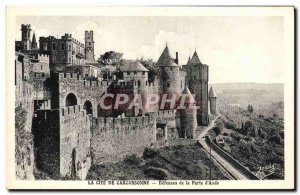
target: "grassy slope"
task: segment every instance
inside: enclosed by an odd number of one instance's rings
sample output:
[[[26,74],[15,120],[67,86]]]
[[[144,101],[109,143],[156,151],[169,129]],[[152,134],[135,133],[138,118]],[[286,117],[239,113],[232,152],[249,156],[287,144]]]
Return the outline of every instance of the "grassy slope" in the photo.
[[[183,146],[168,147],[162,148],[156,151],[152,151],[151,155],[145,155],[141,158],[134,156],[127,157],[124,161],[112,164],[96,165],[92,166],[88,174],[87,179],[99,179],[103,180],[112,179],[116,180],[121,179],[137,180],[144,179],[165,179],[202,180],[208,180],[210,171],[209,170],[210,162],[209,158],[198,145],[193,145]],[[217,167],[213,164],[211,164],[212,170],[212,180],[222,180],[227,179]]]

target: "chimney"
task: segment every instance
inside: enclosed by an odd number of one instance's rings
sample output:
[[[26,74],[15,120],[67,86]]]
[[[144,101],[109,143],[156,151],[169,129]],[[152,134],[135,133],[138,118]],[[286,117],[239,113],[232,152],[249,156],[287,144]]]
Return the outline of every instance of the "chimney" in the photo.
[[[178,52],[176,52],[176,54],[175,63],[179,65],[178,54]]]

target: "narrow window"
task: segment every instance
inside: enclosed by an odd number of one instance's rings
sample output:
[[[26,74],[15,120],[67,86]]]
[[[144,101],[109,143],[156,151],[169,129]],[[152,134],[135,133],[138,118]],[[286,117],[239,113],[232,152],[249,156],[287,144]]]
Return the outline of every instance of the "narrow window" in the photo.
[[[170,87],[170,83],[167,83],[167,87],[169,88]]]
[[[142,75],[146,74],[144,73],[146,72],[142,72]]]
[[[52,43],[52,50],[54,50],[55,52],[56,48],[56,43]]]
[[[137,75],[137,73],[138,72],[134,71],[134,75]]]
[[[140,86],[141,82],[140,84],[140,80],[138,80],[138,86]]]
[[[127,72],[127,75],[130,75],[130,72]]]
[[[65,44],[63,43],[61,43],[61,50],[64,51],[65,49]]]
[[[43,51],[47,51],[47,43],[44,43],[43,49],[45,50]]]

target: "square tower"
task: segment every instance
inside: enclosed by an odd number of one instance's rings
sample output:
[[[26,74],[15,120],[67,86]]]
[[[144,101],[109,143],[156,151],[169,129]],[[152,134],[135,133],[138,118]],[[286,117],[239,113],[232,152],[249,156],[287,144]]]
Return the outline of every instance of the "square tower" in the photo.
[[[30,41],[31,34],[30,36],[31,32],[31,25],[29,24],[22,24],[21,28],[22,34],[22,50],[25,51],[31,50],[31,39]]]
[[[94,61],[95,60],[94,57],[94,44],[93,35],[93,31],[85,31],[85,59],[90,61]]]

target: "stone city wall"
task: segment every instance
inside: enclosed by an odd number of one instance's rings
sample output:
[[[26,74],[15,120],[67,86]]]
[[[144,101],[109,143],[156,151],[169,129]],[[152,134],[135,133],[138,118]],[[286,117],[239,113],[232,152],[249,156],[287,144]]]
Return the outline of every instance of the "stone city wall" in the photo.
[[[92,164],[100,164],[108,162],[116,162],[122,159],[128,155],[136,154],[141,156],[146,146],[147,147],[154,147],[156,140],[156,116],[152,113],[147,116],[136,117],[118,118],[98,118],[93,120],[92,134],[91,137],[92,159]]]

